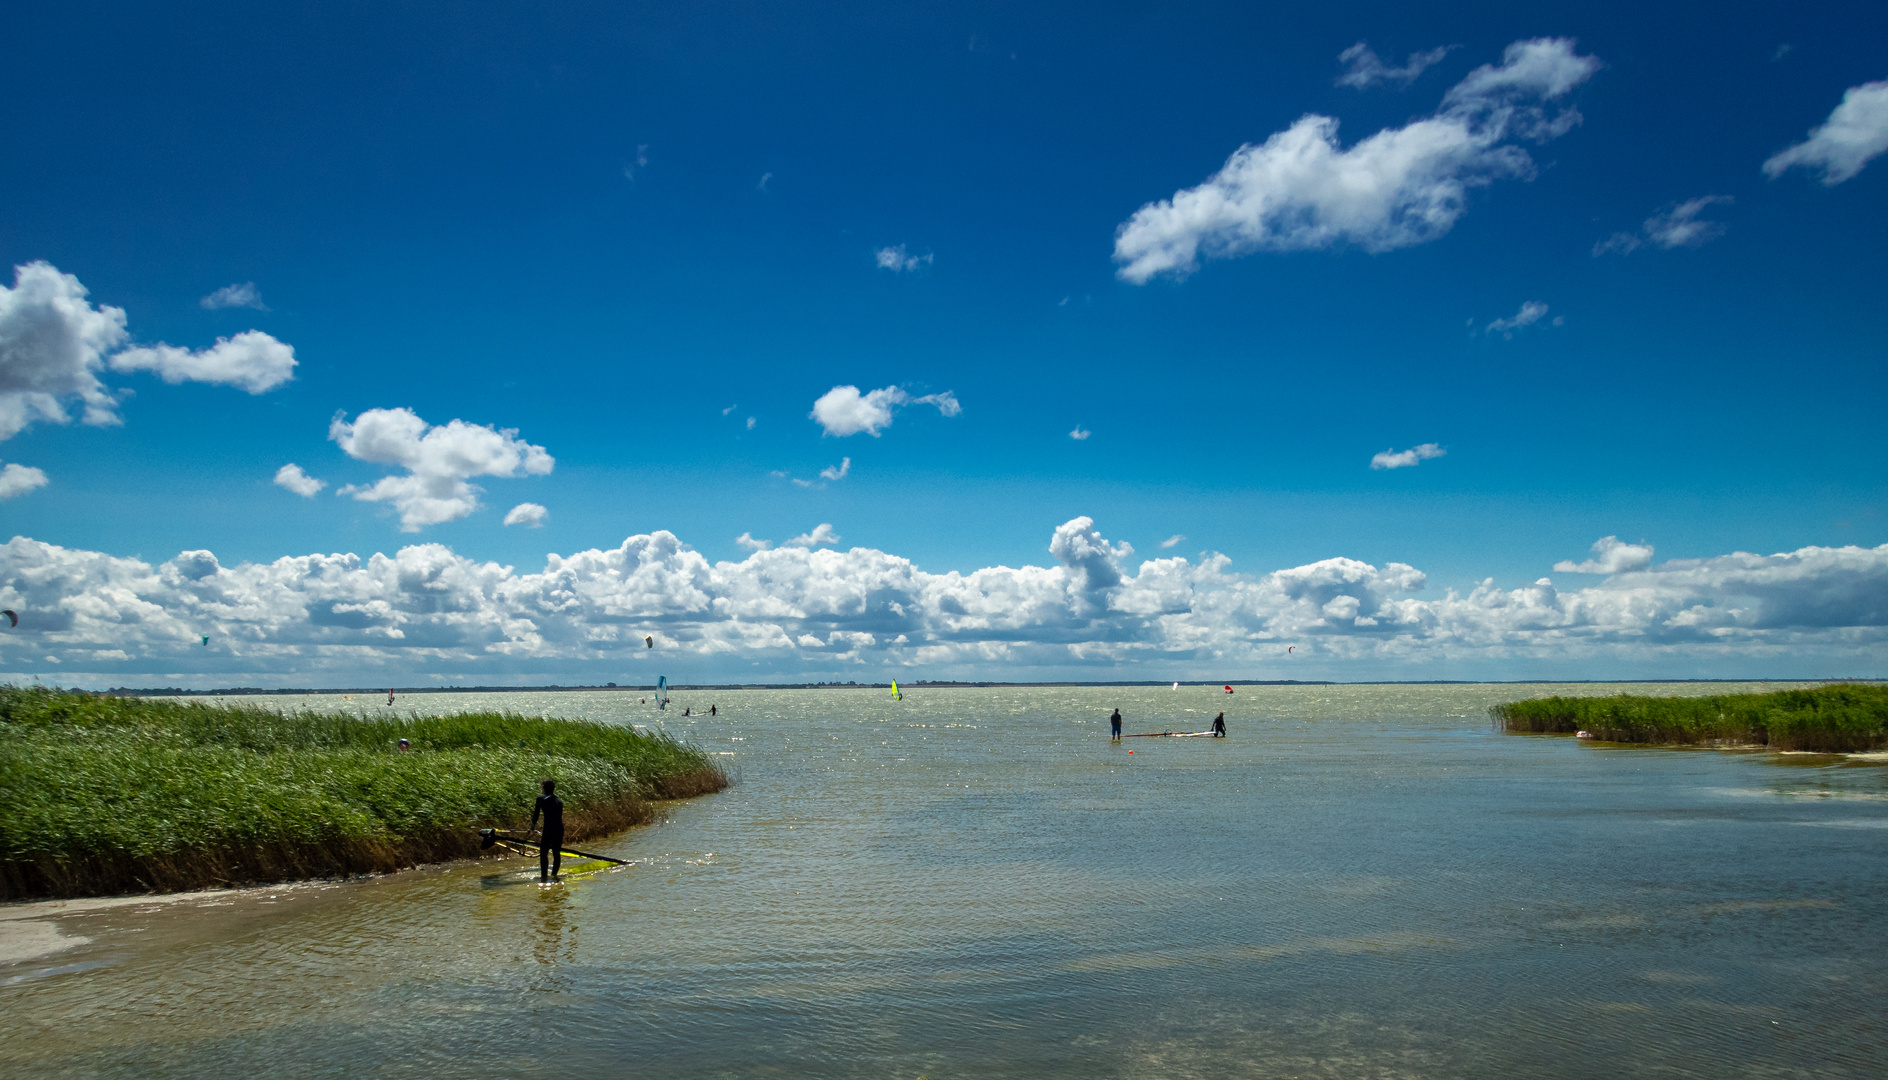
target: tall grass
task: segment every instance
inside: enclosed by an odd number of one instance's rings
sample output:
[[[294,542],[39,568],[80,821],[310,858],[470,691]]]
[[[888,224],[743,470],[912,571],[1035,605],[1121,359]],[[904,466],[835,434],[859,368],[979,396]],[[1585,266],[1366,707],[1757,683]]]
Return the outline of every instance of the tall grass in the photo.
[[[1865,751],[1888,747],[1888,686],[1845,684],[1801,690],[1696,697],[1647,697],[1627,695],[1585,698],[1554,697],[1506,703],[1491,708],[1491,715],[1508,732],[1573,733],[1584,730],[1603,740],[1663,744],[1756,744],[1778,749],[1829,752]]]
[[[0,688],[0,898],[158,890],[372,872],[478,853],[476,827],[523,828],[541,779],[553,777],[566,804],[567,838],[573,842],[649,820],[651,799],[690,797],[726,787],[726,775],[702,752],[668,737],[610,725],[487,712],[398,719],[315,712],[281,713],[255,707],[100,697],[41,688]],[[404,736],[413,752],[396,751]]]

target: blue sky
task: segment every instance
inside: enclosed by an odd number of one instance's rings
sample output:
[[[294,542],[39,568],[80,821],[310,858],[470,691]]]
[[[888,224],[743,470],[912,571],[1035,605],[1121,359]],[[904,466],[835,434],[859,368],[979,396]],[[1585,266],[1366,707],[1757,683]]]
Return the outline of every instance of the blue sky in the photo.
[[[1419,567],[1429,599],[1477,586],[1594,585],[1551,569],[1608,535],[1680,560],[1888,543],[1881,410],[1888,331],[1881,316],[1888,162],[1866,158],[1844,178],[1814,147],[1766,173],[1764,164],[1831,120],[1847,92],[1888,78],[1888,17],[1877,4],[1813,4],[1763,11],[1704,6],[1360,5],[1328,9],[1064,5],[312,5],[149,7],[75,4],[17,12],[1,46],[15,101],[0,119],[0,259],[51,265],[125,316],[115,348],[203,350],[252,329],[293,350],[293,376],[256,394],[161,350],[97,367],[122,425],[37,420],[0,443],[0,460],[45,474],[0,504],[0,535],[157,564],[201,548],[229,567],[315,553],[373,554],[425,542],[531,573],[566,555],[665,529],[711,562],[746,560],[741,534],[781,544],[818,527],[933,572],[1059,565],[1046,548],[1057,527],[1086,515],[1130,574],[1143,558],[1222,553],[1253,578],[1334,558]],[[1404,186],[1461,184],[1442,216],[1415,232],[1369,218],[1297,240],[1290,221],[1330,224],[1349,212],[1316,177],[1246,179],[1288,205],[1240,245],[1208,227],[1198,265],[1141,278],[1117,238],[1142,208],[1207,184],[1242,146],[1264,147],[1309,114],[1334,119],[1337,155],[1380,133],[1460,120],[1481,144]],[[510,430],[555,467],[439,479],[478,485],[477,510],[403,531],[397,502],[341,497],[403,470],[349,455],[330,425],[378,409]],[[0,653],[0,671],[57,670],[39,656],[94,649],[84,671],[265,674],[508,670],[488,642],[457,658],[366,648],[338,668],[307,668],[278,628],[187,617],[253,649],[211,660],[60,616],[39,624],[55,637]],[[1627,635],[1557,674],[1887,674],[1873,599],[1777,656],[1699,643],[1636,655]],[[1102,666],[1272,677],[1252,656],[1168,638],[1148,652],[1059,660],[991,651],[932,659],[952,672],[1090,673]],[[674,646],[709,674],[721,658],[780,676],[923,663],[906,654],[732,644],[697,626]],[[809,412],[835,386],[952,397],[960,413],[912,400],[877,434],[828,435]],[[1579,70],[1564,88],[1469,93],[1477,69],[1505,72],[1510,45],[1547,39]],[[1327,676],[1396,677],[1420,652],[1334,650]],[[1528,659],[1490,650],[1451,659],[1456,675],[1522,678],[1553,651]],[[13,601],[76,612],[85,590],[40,595],[16,574]],[[517,675],[608,669],[609,658],[569,653]],[[1431,444],[1445,452],[1408,467],[1371,469],[1372,455]],[[304,498],[271,481],[291,461],[328,486]],[[249,283],[259,306],[205,306],[216,289]],[[501,523],[522,502],[544,507],[541,526]],[[1296,622],[1261,641],[1321,632]]]

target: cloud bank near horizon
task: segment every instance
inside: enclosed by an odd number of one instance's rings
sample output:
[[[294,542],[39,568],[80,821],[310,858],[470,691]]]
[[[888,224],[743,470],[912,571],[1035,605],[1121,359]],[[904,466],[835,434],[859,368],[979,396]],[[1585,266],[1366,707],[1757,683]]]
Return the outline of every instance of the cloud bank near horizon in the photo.
[[[1490,580],[1425,599],[1426,574],[1412,566],[1338,557],[1256,575],[1233,571],[1225,555],[1136,559],[1131,544],[1108,542],[1086,516],[1054,529],[1050,565],[931,573],[887,551],[819,547],[837,536],[754,551],[741,561],[712,562],[666,530],[628,537],[619,547],[553,556],[534,574],[465,557],[440,544],[413,544],[390,555],[303,555],[225,568],[210,551],[186,551],[158,564],[16,537],[0,549],[0,605],[20,611],[20,628],[0,637],[0,671],[99,686],[115,682],[326,685],[468,676],[509,682],[538,673],[589,672],[596,681],[687,670],[701,681],[826,677],[1093,677],[1334,678],[1436,677],[1439,663],[1511,678],[1517,665],[1574,663],[1687,677],[1762,664],[1855,666],[1854,674],[1877,674],[1888,633],[1888,544],[1651,562],[1651,549],[1601,540],[1590,563],[1556,568],[1610,575],[1598,583],[1564,591],[1547,578],[1507,590]],[[648,657],[641,639],[658,632],[669,648]]]

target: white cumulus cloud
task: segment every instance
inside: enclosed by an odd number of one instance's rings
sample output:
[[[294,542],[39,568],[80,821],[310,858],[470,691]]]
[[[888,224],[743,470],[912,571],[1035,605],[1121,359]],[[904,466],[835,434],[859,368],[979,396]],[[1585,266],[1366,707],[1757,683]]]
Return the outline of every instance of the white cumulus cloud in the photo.
[[[821,523],[810,532],[786,541],[784,546],[791,548],[812,548],[824,545],[835,545],[843,538],[833,530],[831,523]]]
[[[822,480],[835,481],[845,478],[849,473],[850,467],[850,457],[843,457],[840,466],[829,466],[821,470],[819,475]]]
[[[1092,435],[1091,431],[1078,425],[1069,432],[1069,437],[1074,440],[1079,441],[1085,441]]]
[[[1733,197],[1725,195],[1708,195],[1682,202],[1668,211],[1655,215],[1645,222],[1645,232],[1648,239],[1660,247],[1667,249],[1683,246],[1699,246],[1724,233],[1725,226],[1717,222],[1700,219],[1699,214],[1711,205],[1734,203]]]
[[[260,394],[291,380],[296,363],[292,347],[263,332],[251,330],[218,340],[211,348],[195,351],[163,344],[125,349],[109,358],[110,367],[119,372],[151,371],[168,383],[199,382],[236,386],[252,394]]]
[[[33,614],[16,635],[0,635],[0,672],[34,671],[49,653],[102,686],[197,672],[190,682],[358,685],[380,672],[490,674],[543,681],[575,666],[617,671],[652,629],[708,671],[857,671],[860,664],[943,677],[1026,678],[1039,672],[1270,672],[1287,642],[1353,679],[1465,670],[1500,679],[1555,663],[1584,678],[1627,669],[1743,675],[1766,663],[1796,672],[1815,664],[1875,672],[1888,641],[1888,547],[1813,547],[1766,555],[1744,553],[1662,562],[1595,549],[1603,580],[1563,592],[1545,577],[1510,589],[1492,581],[1429,596],[1425,574],[1409,564],[1334,557],[1272,571],[1238,572],[1224,555],[1136,559],[1129,545],[1110,543],[1086,517],[1054,529],[1047,564],[932,573],[888,551],[808,545],[753,551],[738,561],[712,562],[666,531],[631,536],[615,547],[552,556],[534,573],[467,557],[439,544],[413,544],[390,555],[310,554],[224,567],[210,550],[187,550],[156,564],[17,537],[0,547],[0,606]],[[200,633],[214,633],[221,646],[214,658],[195,648]]]
[[[648,154],[649,144],[638,144],[632,162],[625,162],[622,171],[624,178],[632,182],[635,180],[638,171],[649,164],[649,158]]]
[[[384,478],[370,486],[349,485],[336,492],[364,501],[390,502],[401,514],[401,530],[411,532],[423,527],[462,519],[481,507],[477,497],[483,490],[467,481],[476,476],[507,478],[551,473],[556,463],[544,448],[517,438],[517,430],[470,424],[458,419],[433,427],[407,408],[367,410],[351,423],[336,415],[328,435],[350,456],[362,461],[403,466],[408,473]]]
[[[36,420],[69,423],[68,401],[82,403],[84,423],[98,425],[118,424],[117,398],[98,378],[106,367],[122,372],[151,370],[170,383],[193,381],[234,385],[258,394],[290,379],[295,364],[292,347],[254,330],[219,340],[212,348],[195,352],[163,344],[112,351],[127,341],[125,312],[109,305],[92,306],[79,279],[41,260],[16,267],[14,287],[0,286],[0,441],[12,437]]]
[[[200,300],[200,306],[207,310],[231,308],[247,308],[263,311],[270,310],[263,302],[258,287],[252,282],[226,285],[214,291]]]
[[[7,463],[0,470],[0,500],[6,500],[29,492],[45,485],[49,482],[47,475],[41,469],[14,463]]]
[[[1372,470],[1381,470],[1414,467],[1422,461],[1446,456],[1446,450],[1435,443],[1426,443],[1401,451],[1386,450],[1373,455],[1370,464]]]
[[[1735,198],[1725,195],[1707,195],[1678,203],[1645,220],[1642,233],[1619,232],[1597,243],[1593,249],[1594,256],[1629,253],[1648,243],[1667,249],[1684,246],[1697,247],[1725,233],[1726,225],[1699,216],[1712,205],[1733,203]]]
[[[1181,534],[1174,534],[1165,540],[1161,541],[1159,546],[1165,549],[1172,549],[1187,538]]]
[[[1564,560],[1554,564],[1555,572],[1610,575],[1645,569],[1651,565],[1655,549],[1649,544],[1634,545],[1622,542],[1615,536],[1607,536],[1592,544],[1589,559],[1577,564],[1570,560]]]
[[[272,480],[275,484],[305,498],[312,497],[327,486],[326,482],[307,475],[298,464],[290,463],[279,468]]]
[[[540,504],[525,502],[513,507],[505,516],[502,523],[506,526],[521,524],[531,528],[541,528],[548,513],[546,508]]]
[[[1491,321],[1484,330],[1488,333],[1500,333],[1506,338],[1511,339],[1515,330],[1527,327],[1537,322],[1549,312],[1548,304],[1536,301],[1526,301],[1520,306],[1515,315]]]
[[[1780,152],[1764,162],[1763,172],[1773,180],[1792,167],[1821,169],[1821,183],[1831,186],[1844,182],[1859,173],[1868,162],[1888,149],[1888,81],[1875,81],[1849,88],[1824,123],[1813,129],[1807,139]]]
[[[771,547],[771,541],[752,537],[751,532],[745,532],[735,539],[736,544],[749,551],[765,551]]]
[[[945,418],[961,414],[961,405],[950,391],[914,397],[900,387],[892,386],[863,393],[854,385],[834,386],[814,402],[810,417],[821,425],[826,436],[845,437],[863,432],[877,437],[882,429],[891,425],[896,409],[908,404],[930,404],[936,406]]]
[[[909,254],[904,244],[878,249],[875,253],[876,267],[898,273],[914,271],[934,261],[934,256],[928,253],[919,257]]]
[[[1477,68],[1447,93],[1437,113],[1375,134],[1345,150],[1337,140],[1337,119],[1308,114],[1260,145],[1242,145],[1207,182],[1142,207],[1117,229],[1114,254],[1120,278],[1138,285],[1162,274],[1182,279],[1197,269],[1200,257],[1228,258],[1260,251],[1318,250],[1348,244],[1376,253],[1432,241],[1447,233],[1466,208],[1468,191],[1504,177],[1531,177],[1534,162],[1515,140],[1547,141],[1569,130],[1581,117],[1570,107],[1549,117],[1544,104],[1560,98],[1599,70],[1599,60],[1577,54],[1570,39],[1542,39],[1514,42],[1505,50],[1502,63]]]
[[[1365,42],[1360,41],[1339,54],[1338,59],[1347,69],[1336,79],[1336,85],[1364,89],[1382,82],[1396,83],[1406,86],[1430,67],[1442,60],[1455,46],[1445,46],[1411,54],[1402,67],[1387,66]]]
[[[118,423],[116,400],[98,378],[105,353],[126,339],[124,310],[106,305],[93,307],[78,279],[42,261],[16,266],[14,287],[0,286],[0,440],[9,439],[37,419],[60,423],[69,422],[65,401],[76,399],[84,404],[84,422],[97,425]]]

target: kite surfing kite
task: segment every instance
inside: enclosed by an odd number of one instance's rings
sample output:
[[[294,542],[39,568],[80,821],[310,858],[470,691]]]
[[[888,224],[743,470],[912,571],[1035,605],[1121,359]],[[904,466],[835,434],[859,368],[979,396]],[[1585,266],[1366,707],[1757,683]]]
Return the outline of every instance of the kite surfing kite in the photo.
[[[653,636],[645,636],[645,641],[646,647],[652,649],[653,647]]]
[[[9,621],[11,627],[17,627],[19,621],[17,613],[11,609],[5,609],[0,611]]]
[[[1223,689],[1225,693],[1230,694],[1234,693],[1234,689],[1229,685],[1224,685]]]
[[[210,637],[207,635],[200,635],[201,646],[207,647],[210,641]]]

